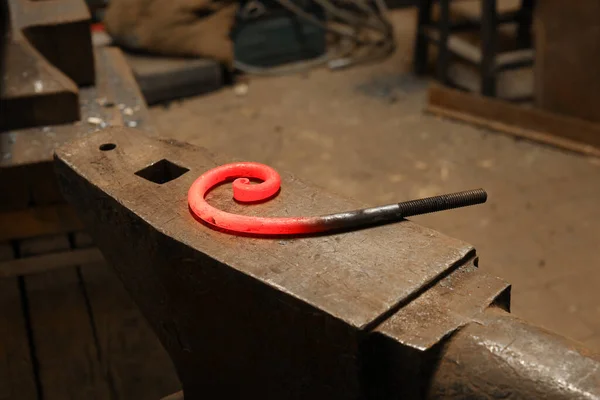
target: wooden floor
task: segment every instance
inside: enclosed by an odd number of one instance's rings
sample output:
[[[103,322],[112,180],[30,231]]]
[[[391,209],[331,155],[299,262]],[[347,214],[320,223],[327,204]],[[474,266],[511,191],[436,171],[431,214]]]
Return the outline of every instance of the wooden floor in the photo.
[[[180,389],[179,383],[169,358],[118,280],[104,263],[50,271],[35,275],[0,279],[0,399],[46,399],[159,399]]]

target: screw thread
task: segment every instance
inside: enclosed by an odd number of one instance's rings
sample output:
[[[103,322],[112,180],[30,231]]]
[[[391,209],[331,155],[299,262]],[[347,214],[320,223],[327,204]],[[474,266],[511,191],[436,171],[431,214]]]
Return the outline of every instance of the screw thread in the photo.
[[[472,190],[420,199],[398,203],[400,216],[406,217],[446,210],[484,203],[487,199],[487,193],[482,189]]]

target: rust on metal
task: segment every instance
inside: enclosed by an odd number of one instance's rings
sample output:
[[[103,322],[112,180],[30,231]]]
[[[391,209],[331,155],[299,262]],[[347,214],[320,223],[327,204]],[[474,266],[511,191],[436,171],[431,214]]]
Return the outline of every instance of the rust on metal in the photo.
[[[407,221],[393,225],[317,237],[273,238],[234,236],[206,227],[194,219],[187,206],[187,191],[195,177],[215,166],[232,161],[185,143],[154,139],[127,128],[111,128],[65,145],[56,151],[55,163],[62,191],[78,212],[94,239],[144,314],[172,358],[187,399],[214,398],[313,399],[372,399],[466,398],[540,398],[540,392],[557,399],[600,397],[598,359],[579,350],[576,345],[514,319],[507,313],[510,301],[509,285],[503,280],[485,275],[477,268],[476,253],[470,245]],[[249,206],[233,202],[227,185],[216,188],[207,195],[208,202],[228,212],[250,215],[273,216],[325,214],[338,209],[360,208],[361,204],[323,192],[284,172],[281,193],[269,202]],[[558,364],[562,357],[568,357],[569,375]],[[515,366],[520,357],[530,364]]]

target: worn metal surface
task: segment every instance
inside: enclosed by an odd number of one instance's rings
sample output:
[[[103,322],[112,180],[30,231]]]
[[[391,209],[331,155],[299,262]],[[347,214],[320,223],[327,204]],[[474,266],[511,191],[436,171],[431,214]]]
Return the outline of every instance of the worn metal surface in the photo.
[[[359,398],[360,391],[359,343],[366,330],[394,311],[398,305],[473,255],[472,246],[409,222],[373,229],[322,237],[310,237],[288,240],[236,237],[209,229],[193,219],[187,207],[187,190],[197,175],[225,161],[203,149],[181,144],[156,141],[130,130],[113,128],[61,148],[58,152],[57,170],[66,195],[76,206],[96,241],[152,324],[174,361],[184,388],[191,398],[219,394],[224,398],[245,393],[262,393],[263,398]],[[322,192],[299,181],[289,174],[284,174],[281,194],[272,201],[251,207],[243,207],[232,202],[224,186],[211,193],[209,200],[223,209],[262,215],[301,215],[356,208],[359,204]],[[135,172],[164,158],[190,171],[174,180],[160,185],[136,176]],[[106,143],[116,144],[113,150],[101,151],[100,146]]]
[[[374,329],[363,344],[362,349],[366,372],[365,377],[367,397],[377,399],[392,399],[401,398],[418,399],[426,397],[432,374],[437,367],[437,363],[440,357],[440,347],[453,333],[472,322],[474,318],[479,317],[491,304],[508,310],[510,301],[510,286],[501,279],[487,275],[477,268],[478,258],[473,258],[462,266],[439,281],[428,290],[405,305]]]
[[[95,55],[97,75],[96,85],[80,89],[78,108],[82,119],[74,123],[30,128],[0,133],[0,212],[9,212],[26,208],[36,205],[54,204],[64,202],[55,182],[52,164],[52,156],[55,148],[71,140],[87,136],[107,126],[115,125],[122,126],[132,125],[151,136],[157,133],[150,121],[146,105],[133,76],[122,54],[117,48],[98,48]]]
[[[473,314],[469,322],[427,350],[421,350],[414,347],[414,337],[404,342],[401,334],[398,342],[390,333],[388,321],[364,342],[363,351],[365,362],[367,398],[380,399],[600,399],[600,355],[591,353],[579,344],[527,323],[512,316],[500,307],[505,305],[502,296],[496,299],[498,305],[485,309],[481,303],[481,311]],[[449,315],[434,315],[439,307],[433,306],[432,312],[419,317],[431,321],[440,320],[443,324]],[[399,330],[425,328],[419,322],[407,321],[407,325]],[[472,314],[476,308],[460,307],[449,314],[451,319],[471,308]],[[429,327],[413,336],[427,335],[433,328]]]
[[[2,56],[5,66],[2,78],[4,80],[0,94],[1,109],[0,114],[0,130],[13,129],[46,124],[56,124],[76,121],[80,117],[77,98],[77,85],[94,84],[94,60],[89,25],[90,15],[83,0],[60,0],[49,2],[43,1],[9,0],[8,8],[10,16],[9,25],[1,38],[5,43]]]
[[[445,398],[452,399],[564,399],[600,399],[600,356],[566,339],[539,328],[530,325],[499,310],[491,309],[472,323],[455,335],[443,349],[440,363],[432,376],[427,396],[433,399]]]
[[[389,337],[406,346],[417,350],[424,351],[431,348],[458,328],[467,324],[492,304],[498,303],[508,310],[510,298],[510,286],[503,280],[483,273],[475,266],[478,260],[474,259],[443,279],[436,285],[413,301],[408,304],[376,328],[375,332]]]
[[[203,149],[177,142],[152,139],[129,129],[111,128],[60,148],[56,154],[56,167],[65,196],[75,205],[86,226],[169,352],[182,382],[186,399],[209,398],[323,399],[474,398],[596,398],[600,396],[598,359],[581,351],[573,343],[518,321],[504,312],[497,314],[488,307],[509,310],[509,284],[480,272],[474,250],[468,245],[407,221],[392,225],[332,235],[289,239],[234,236],[206,227],[192,217],[187,206],[187,189],[200,173],[228,161]],[[269,202],[251,206],[234,203],[226,184],[208,194],[208,201],[224,210],[252,215],[308,215],[361,206],[353,202],[324,192],[283,173],[281,194]],[[166,161],[189,170],[186,174],[169,176],[167,168],[154,171],[163,175],[153,182],[135,174],[145,168],[164,166]]]
[[[340,235],[292,240],[272,240],[252,239],[226,235],[206,228],[192,217],[187,206],[187,192],[194,179],[201,173],[222,163],[224,159],[210,154],[207,150],[186,145],[176,145],[151,139],[133,130],[114,128],[101,131],[86,139],[61,148],[57,154],[62,161],[78,171],[86,181],[94,182],[108,196],[136,213],[140,219],[174,240],[206,253],[233,268],[280,289],[344,320],[357,328],[366,327],[401,301],[472,255],[473,250],[470,245],[426,228],[407,222],[371,230],[358,231]],[[209,200],[223,209],[254,215],[300,215],[325,213],[340,209],[357,207],[356,203],[314,189],[288,174],[282,173],[282,192],[272,201],[250,207],[234,203],[226,187],[222,187],[209,194]],[[140,170],[163,159],[190,170],[177,179],[160,185],[135,175]],[[113,143],[117,147],[110,151],[101,151],[98,147],[105,143]],[[247,256],[240,260],[239,253],[242,249]],[[378,248],[376,255],[372,248]]]

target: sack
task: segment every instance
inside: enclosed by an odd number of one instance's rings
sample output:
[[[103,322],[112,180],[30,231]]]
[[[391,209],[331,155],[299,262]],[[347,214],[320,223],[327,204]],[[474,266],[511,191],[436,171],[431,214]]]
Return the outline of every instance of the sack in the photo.
[[[231,65],[233,58],[233,48],[229,35],[234,19],[238,3],[227,0],[223,1],[199,0],[111,0],[105,16],[104,23],[107,32],[117,45],[129,50],[146,52],[169,56],[191,56],[215,59],[227,65]]]

